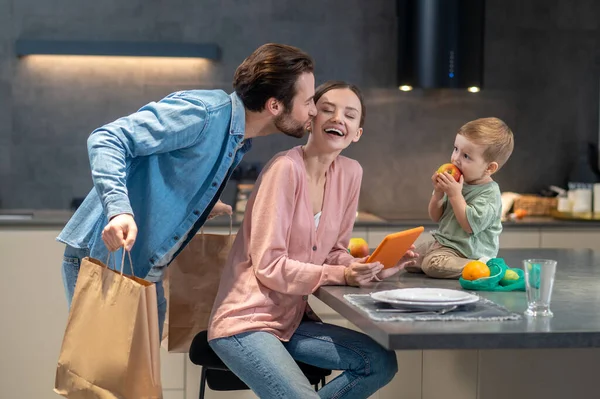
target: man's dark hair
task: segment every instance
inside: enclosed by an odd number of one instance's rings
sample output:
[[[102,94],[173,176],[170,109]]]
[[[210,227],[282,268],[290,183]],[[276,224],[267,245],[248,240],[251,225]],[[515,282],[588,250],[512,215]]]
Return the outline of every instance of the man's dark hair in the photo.
[[[275,98],[283,104],[287,112],[291,110],[293,98],[296,94],[296,83],[298,78],[302,73],[314,73],[314,63],[310,55],[295,47],[281,44],[267,43],[257,49],[248,57],[241,64],[236,70],[233,81],[233,88],[242,101],[246,109],[257,112],[263,111],[266,101],[270,98]]]

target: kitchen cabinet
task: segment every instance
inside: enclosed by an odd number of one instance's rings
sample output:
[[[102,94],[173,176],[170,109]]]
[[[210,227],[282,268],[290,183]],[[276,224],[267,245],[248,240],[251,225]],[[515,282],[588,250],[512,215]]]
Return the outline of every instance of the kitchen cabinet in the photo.
[[[52,390],[56,365],[68,314],[61,276],[60,268],[64,246],[54,240],[62,227],[62,222],[55,225],[0,225],[0,250],[3,275],[0,281],[0,311],[3,316],[4,326],[0,333],[0,348],[4,361],[0,376],[0,384],[3,390],[2,397],[18,399],[53,399],[57,397]],[[547,226],[517,226],[506,224],[500,239],[501,248],[600,248],[600,227],[590,224],[561,226],[557,223]],[[171,354],[161,349],[161,368],[165,399],[196,399],[198,394],[201,368],[190,363],[187,354]],[[423,351],[397,351],[400,371],[393,381],[373,397],[377,399],[385,399],[394,397],[425,398],[435,391],[421,392],[421,378],[431,378],[420,374],[422,366],[429,359]],[[373,249],[388,234],[413,227],[412,224],[387,224],[379,226],[375,223],[366,225],[357,225],[352,236],[365,238]],[[325,321],[350,327],[344,319],[332,309],[317,299],[310,297],[309,302],[313,308]],[[217,393],[209,391],[206,399],[255,398],[251,391]],[[215,234],[229,234],[229,226],[207,226],[203,231]],[[419,240],[429,239],[432,227],[428,227]],[[446,363],[464,364],[459,358]],[[237,232],[238,226],[232,229]]]
[[[423,350],[422,353],[423,358],[422,363],[422,399],[435,399],[439,398],[458,399],[477,399],[477,379],[471,377],[477,374],[477,365],[478,350]]]
[[[519,229],[504,231],[501,234],[499,238],[500,248],[536,248],[540,247],[540,229],[523,229],[519,228]]]
[[[584,249],[600,249],[600,230],[596,229],[575,230],[569,229],[555,230],[541,230],[541,248],[561,248]]]
[[[165,349],[161,347],[160,353],[161,361],[161,377],[163,390],[179,390],[183,391],[185,388],[182,377],[185,371],[185,361],[187,357],[187,354],[179,353],[170,353]]]
[[[163,399],[186,399],[184,390],[164,390],[163,393]]]
[[[522,350],[514,349],[496,350],[479,350],[478,385],[478,398],[487,399],[522,398],[590,398],[597,397],[595,382],[597,378],[597,371],[600,366],[600,348],[582,348],[580,349],[544,349]],[[563,381],[557,385],[552,381]]]
[[[2,356],[2,368],[0,374],[1,397],[13,399],[56,399],[57,395],[53,391],[56,368],[68,315],[68,310],[61,275],[61,264],[64,247],[55,241],[58,231],[54,230],[0,229],[0,247],[2,274],[0,281],[0,313],[2,317],[2,329],[0,329],[0,352]]]

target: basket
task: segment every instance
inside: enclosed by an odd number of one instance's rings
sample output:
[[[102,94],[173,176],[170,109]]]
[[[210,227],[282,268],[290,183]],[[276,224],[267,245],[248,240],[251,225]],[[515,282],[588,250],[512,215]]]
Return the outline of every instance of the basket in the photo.
[[[557,208],[558,198],[554,197],[543,197],[535,195],[529,195],[525,194],[520,196],[516,198],[515,197],[513,209],[515,210],[520,209],[524,209],[527,213],[528,216],[547,216],[551,215],[551,212]]]

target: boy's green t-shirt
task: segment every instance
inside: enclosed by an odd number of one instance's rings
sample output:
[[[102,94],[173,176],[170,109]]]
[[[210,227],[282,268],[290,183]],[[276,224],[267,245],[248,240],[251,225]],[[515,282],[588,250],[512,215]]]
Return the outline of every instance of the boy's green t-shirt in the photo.
[[[460,225],[457,220],[452,207],[448,200],[447,196],[444,196],[444,210],[437,231],[433,234],[436,240],[443,246],[453,248],[469,259],[478,259],[483,256],[496,258],[499,248],[499,236],[502,231],[501,216],[502,207],[501,194],[498,184],[494,181],[480,185],[463,185],[462,193],[467,205],[466,215],[472,230],[472,234],[466,233]]]

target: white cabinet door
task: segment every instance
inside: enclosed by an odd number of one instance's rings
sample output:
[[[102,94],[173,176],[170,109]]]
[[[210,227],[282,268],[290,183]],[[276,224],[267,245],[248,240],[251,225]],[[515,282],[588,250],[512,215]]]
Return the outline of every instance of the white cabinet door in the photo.
[[[583,349],[543,349],[521,350],[479,350],[479,367],[477,371],[478,385],[478,399],[535,399],[598,398],[597,371],[600,367],[600,350],[595,348]]]
[[[500,249],[515,248],[540,248],[540,233],[539,229],[519,229],[517,230],[504,230],[501,234],[499,238],[500,244]]]
[[[477,384],[478,350],[423,350],[422,399],[435,399],[439,398],[450,399],[477,399]]]
[[[163,390],[163,399],[185,399],[185,392],[182,390]]]
[[[184,385],[185,365],[185,358],[188,354],[178,353],[170,353],[161,347],[160,353],[161,359],[161,380],[163,389],[170,390],[182,390],[186,387]]]
[[[53,391],[57,363],[68,316],[68,309],[61,276],[61,266],[64,246],[54,240],[60,231],[20,229],[0,229],[0,247],[2,276],[0,280],[0,315],[2,315],[2,327],[0,331],[0,352],[2,356],[0,377],[1,397],[15,399],[54,399],[58,397]]]
[[[376,394],[379,399],[395,399],[400,398],[413,399],[422,399],[422,379],[423,351],[419,350],[408,350],[404,351],[396,351],[396,355],[398,364],[398,372],[389,384],[380,389]]]
[[[546,230],[541,232],[541,248],[561,248],[584,249],[591,249],[600,250],[600,231],[596,229],[585,229],[578,230],[570,229],[566,230]]]

